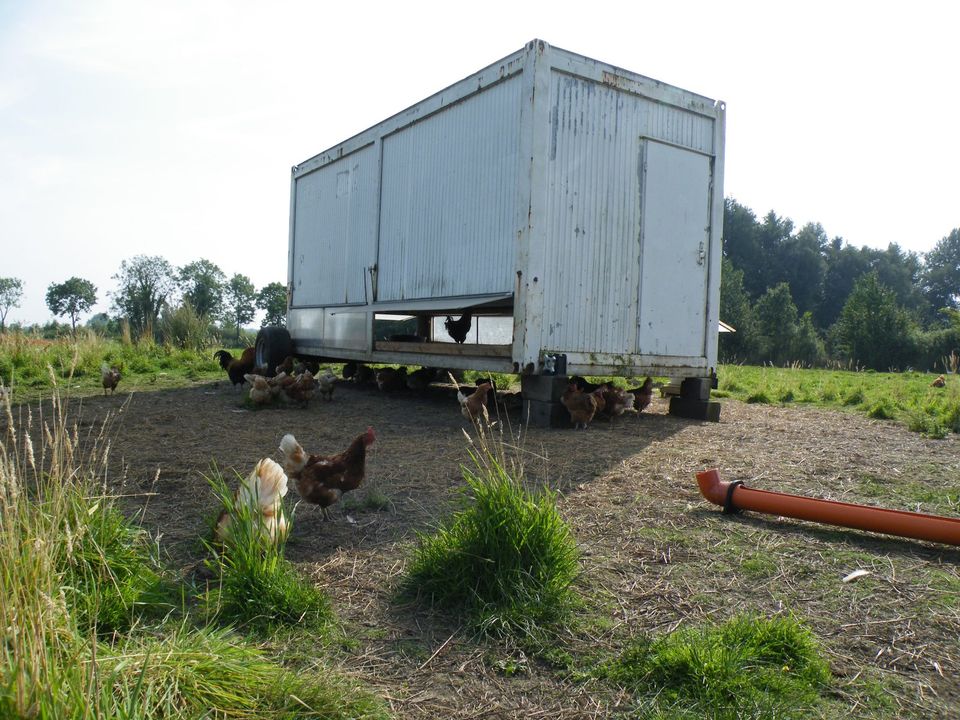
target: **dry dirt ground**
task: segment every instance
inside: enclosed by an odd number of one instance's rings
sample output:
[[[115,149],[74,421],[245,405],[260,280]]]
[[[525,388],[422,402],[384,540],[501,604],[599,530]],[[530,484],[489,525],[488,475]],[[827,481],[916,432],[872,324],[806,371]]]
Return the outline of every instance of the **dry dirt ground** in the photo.
[[[720,622],[736,612],[795,612],[820,638],[836,678],[833,695],[851,717],[960,717],[960,551],[950,547],[752,514],[726,515],[699,497],[694,472],[716,466],[725,480],[744,480],[748,486],[862,503],[878,502],[916,511],[926,499],[959,493],[960,437],[929,440],[898,425],[853,414],[809,408],[748,405],[725,399],[719,424],[668,416],[666,400],[658,398],[643,415],[593,424],[587,431],[531,429],[520,438],[527,480],[546,483],[560,493],[559,506],[581,548],[583,573],[578,585],[593,620],[570,635],[568,648],[574,656],[614,655],[632,633],[663,633],[684,625]],[[459,464],[468,462],[463,422],[449,388],[432,388],[428,395],[383,395],[374,388],[339,384],[332,402],[250,411],[228,383],[205,383],[186,388],[71,400],[83,426],[95,426],[113,412],[112,479],[132,507],[145,508],[143,520],[178,567],[195,565],[203,553],[197,541],[218,509],[204,477],[213,466],[246,474],[260,457],[275,456],[281,435],[292,432],[310,452],[335,453],[370,424],[379,436],[367,459],[368,480],[355,499],[375,491],[390,499],[387,510],[334,507],[334,521],[324,523],[317,506],[297,505],[287,557],[329,594],[351,644],[316,654],[384,698],[398,718],[609,718],[629,707],[629,697],[596,683],[574,682],[538,659],[472,637],[455,622],[394,603],[391,596],[420,531],[428,531],[452,506],[464,484]],[[862,706],[876,698],[862,689],[877,680],[895,692],[888,710]],[[857,568],[872,573],[848,584],[841,579]],[[509,415],[514,431],[521,425],[518,410]],[[299,498],[291,488],[289,507]]]

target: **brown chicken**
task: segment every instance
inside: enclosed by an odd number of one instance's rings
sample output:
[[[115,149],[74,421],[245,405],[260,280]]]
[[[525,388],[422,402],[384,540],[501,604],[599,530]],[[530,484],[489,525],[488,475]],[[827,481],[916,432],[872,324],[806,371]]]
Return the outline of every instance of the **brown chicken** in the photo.
[[[592,393],[585,393],[577,388],[574,383],[570,383],[567,389],[561,396],[561,402],[567,409],[574,424],[574,429],[586,429],[596,414],[598,407],[598,398]]]
[[[299,494],[307,502],[321,506],[325,521],[330,519],[328,508],[340,500],[343,494],[360,486],[365,478],[366,449],[377,439],[371,426],[364,433],[356,437],[347,449],[339,454],[327,456],[307,454],[291,433],[283,437],[279,448],[283,456],[283,467],[290,479],[294,480]]]
[[[234,386],[242,385],[245,381],[245,375],[254,372],[256,353],[255,348],[249,346],[243,352],[239,358],[234,358],[229,351],[222,349],[214,353],[214,357],[218,360],[221,368],[225,370],[230,380]]]
[[[113,394],[121,378],[120,371],[115,367],[111,367],[105,362],[101,364],[102,386],[106,396],[108,388],[111,394]]]
[[[314,396],[318,386],[317,382],[309,371],[308,371],[294,377],[292,382],[282,385],[282,390],[285,397],[290,400],[297,403],[302,407],[306,408],[310,399]]]
[[[598,408],[598,413],[602,413],[606,417],[611,419],[622,415],[626,412],[635,412],[634,404],[635,402],[635,396],[631,393],[627,391],[609,384],[606,384],[592,394],[599,395],[603,400],[603,406]]]
[[[931,387],[941,388],[945,387],[946,383],[944,375],[940,375],[931,383]]]
[[[648,376],[640,387],[627,391],[634,395],[635,400],[633,406],[638,413],[643,411],[651,403],[653,395],[653,382],[652,378]]]
[[[454,375],[448,372],[451,382],[457,387],[457,398],[464,418],[475,423],[482,421],[490,426],[489,412],[486,405],[488,393],[492,387],[492,383],[488,381],[479,383],[474,391],[468,395],[464,393]]]

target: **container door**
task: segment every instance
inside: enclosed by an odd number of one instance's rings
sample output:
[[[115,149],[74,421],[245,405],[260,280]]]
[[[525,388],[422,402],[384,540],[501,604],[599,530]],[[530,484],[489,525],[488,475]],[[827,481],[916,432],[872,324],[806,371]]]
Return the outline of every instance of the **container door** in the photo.
[[[640,147],[642,173],[641,196],[641,271],[637,344],[637,352],[643,355],[704,357],[706,352],[706,333],[711,193],[711,159],[705,155],[643,138]]]

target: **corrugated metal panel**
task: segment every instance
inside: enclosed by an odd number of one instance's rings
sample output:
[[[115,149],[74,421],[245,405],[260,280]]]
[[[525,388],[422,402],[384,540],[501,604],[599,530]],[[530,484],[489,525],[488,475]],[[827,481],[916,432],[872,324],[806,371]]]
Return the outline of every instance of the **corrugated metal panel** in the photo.
[[[646,133],[650,138],[659,140],[707,154],[713,154],[714,122],[711,118],[685,111],[679,108],[648,101],[642,101],[646,107],[647,123]]]
[[[520,95],[519,76],[514,76],[383,139],[381,208],[377,301],[389,301],[504,292],[512,291],[515,251]]]
[[[297,179],[295,187],[297,209],[293,231],[293,288],[292,305],[296,307],[365,302],[365,269],[374,263],[376,234],[377,158],[374,146],[369,146]]]
[[[638,112],[637,104],[643,100],[593,82],[554,72],[551,85],[552,116],[548,171],[547,241],[549,246],[544,274],[544,326],[542,330],[542,347],[562,351],[632,353],[635,347],[640,239],[639,184],[639,143],[645,113]]]

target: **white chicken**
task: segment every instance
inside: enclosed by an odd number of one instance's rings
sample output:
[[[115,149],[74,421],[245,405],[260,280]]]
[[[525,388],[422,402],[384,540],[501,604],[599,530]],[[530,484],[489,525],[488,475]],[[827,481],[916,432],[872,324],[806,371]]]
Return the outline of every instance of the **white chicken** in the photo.
[[[282,542],[286,537],[289,529],[282,505],[282,499],[288,492],[288,479],[282,467],[270,458],[264,458],[258,461],[254,469],[241,483],[234,496],[232,509],[224,509],[217,520],[215,534],[218,541],[225,543],[231,539],[231,527],[236,520],[236,514],[244,507],[249,508],[250,515],[260,529],[263,539],[273,542]]]

